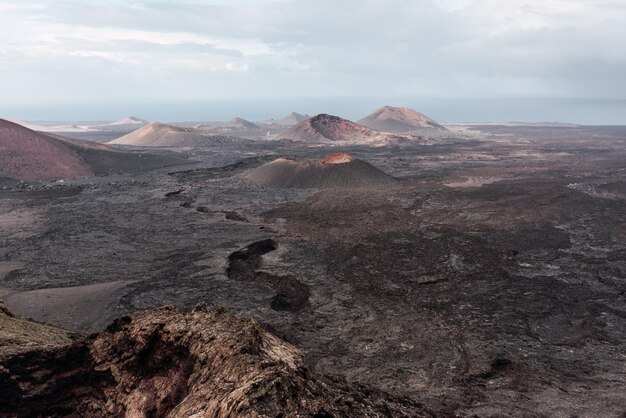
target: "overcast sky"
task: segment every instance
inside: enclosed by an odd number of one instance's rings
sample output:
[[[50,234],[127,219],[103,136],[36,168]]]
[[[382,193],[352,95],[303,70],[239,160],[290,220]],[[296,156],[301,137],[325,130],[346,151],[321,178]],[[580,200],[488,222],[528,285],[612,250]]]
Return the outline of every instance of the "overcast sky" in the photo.
[[[0,110],[19,109],[23,116],[39,114],[26,109],[95,108],[125,104],[228,102],[278,103],[340,101],[408,99],[567,98],[626,99],[626,0],[218,0],[108,1],[80,0],[54,1],[0,0]]]

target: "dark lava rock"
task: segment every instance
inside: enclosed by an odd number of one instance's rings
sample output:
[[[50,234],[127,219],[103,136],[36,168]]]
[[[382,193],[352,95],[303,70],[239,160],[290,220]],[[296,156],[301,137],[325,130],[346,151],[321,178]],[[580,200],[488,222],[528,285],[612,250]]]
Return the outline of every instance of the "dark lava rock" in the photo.
[[[224,214],[226,219],[231,220],[243,222],[248,222],[248,219],[241,215],[237,212],[233,211],[223,211]]]
[[[232,279],[258,282],[266,285],[278,293],[273,297],[270,305],[273,310],[280,311],[297,312],[309,306],[310,289],[308,285],[303,283],[294,276],[286,275],[277,275],[257,270],[262,267],[263,261],[261,256],[277,249],[279,245],[273,240],[268,239],[255,242],[242,249],[234,252],[228,256],[229,265],[226,271],[227,276]]]

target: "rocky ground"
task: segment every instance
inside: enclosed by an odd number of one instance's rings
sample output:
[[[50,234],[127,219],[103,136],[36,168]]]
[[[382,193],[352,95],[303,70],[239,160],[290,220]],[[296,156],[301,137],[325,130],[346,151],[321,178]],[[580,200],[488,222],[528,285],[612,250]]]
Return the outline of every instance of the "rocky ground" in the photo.
[[[281,340],[254,321],[235,318],[220,309],[209,310],[200,304],[191,313],[181,313],[171,306],[119,318],[103,331],[56,350],[38,350],[12,356],[0,363],[0,415],[13,417],[40,416],[119,417],[317,417],[431,417],[436,416],[419,404],[405,397],[394,396],[336,378],[318,375],[305,368],[302,353],[294,346]]]
[[[441,414],[492,416],[622,417],[626,411],[626,281],[626,179],[626,128],[537,128],[484,126],[455,128],[460,139],[442,139],[431,145],[397,148],[351,148],[340,149],[401,179],[397,185],[381,188],[344,190],[280,189],[248,183],[240,174],[280,157],[320,159],[329,149],[307,149],[289,143],[263,150],[221,153],[208,150],[185,150],[201,164],[139,174],[108,176],[61,184],[35,185],[7,184],[0,193],[0,296],[14,313],[85,334],[102,329],[115,318],[142,309],[172,304],[187,311],[200,302],[253,318],[303,350],[309,368],[412,398]]]

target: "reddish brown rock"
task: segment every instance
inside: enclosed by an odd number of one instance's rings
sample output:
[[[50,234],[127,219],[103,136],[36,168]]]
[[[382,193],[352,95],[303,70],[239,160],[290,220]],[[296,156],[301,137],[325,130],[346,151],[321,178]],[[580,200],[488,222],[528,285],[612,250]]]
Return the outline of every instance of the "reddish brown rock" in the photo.
[[[331,153],[327,155],[319,161],[322,164],[341,164],[350,162],[354,160],[353,157],[345,153],[339,152],[334,152],[336,153]]]
[[[11,357],[0,363],[0,416],[14,417],[31,416],[132,417],[312,417],[407,417],[434,416],[417,403],[334,378],[316,375],[304,366],[303,355],[297,348],[273,335],[253,320],[238,319],[219,309],[207,310],[201,306],[190,313],[183,313],[170,306],[160,309],[145,311],[117,320],[104,331],[64,348],[31,352]]]

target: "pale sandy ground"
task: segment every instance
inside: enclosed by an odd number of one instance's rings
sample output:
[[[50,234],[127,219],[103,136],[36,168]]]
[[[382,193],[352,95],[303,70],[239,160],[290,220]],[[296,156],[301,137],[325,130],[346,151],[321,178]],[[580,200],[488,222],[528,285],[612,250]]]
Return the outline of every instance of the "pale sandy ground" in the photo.
[[[32,237],[41,233],[44,222],[43,216],[39,210],[23,208],[19,209],[11,209],[0,202],[0,236],[6,239],[22,239]]]
[[[16,315],[27,318],[34,318],[66,327],[78,323],[77,329],[86,329],[96,323],[107,322],[109,316],[105,314],[109,303],[114,296],[115,292],[134,282],[127,279],[127,281],[118,281],[82,286],[41,289],[26,291],[17,291],[7,288],[0,288],[0,295],[8,309]]]
[[[494,183],[500,181],[507,179],[503,177],[467,177],[464,181],[452,182],[443,184],[448,187],[458,188],[462,188],[481,187],[482,185]]]
[[[5,305],[1,299],[4,295],[8,294],[7,289],[0,288],[0,358],[25,351],[35,348],[46,347],[54,347],[64,345],[71,342],[69,335],[66,331],[41,323],[29,321],[18,317],[14,317],[6,311]],[[0,263],[0,283],[11,271],[22,269],[25,264],[17,262],[6,261]]]

